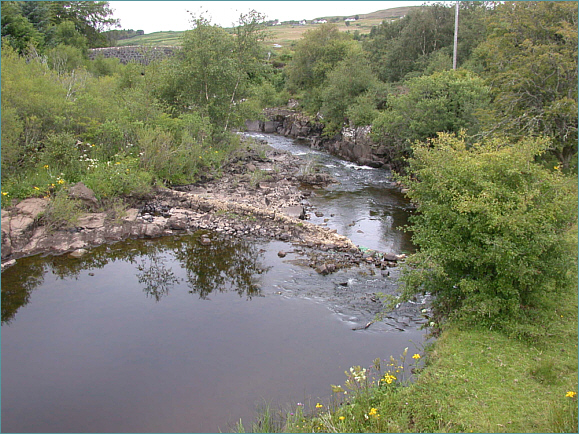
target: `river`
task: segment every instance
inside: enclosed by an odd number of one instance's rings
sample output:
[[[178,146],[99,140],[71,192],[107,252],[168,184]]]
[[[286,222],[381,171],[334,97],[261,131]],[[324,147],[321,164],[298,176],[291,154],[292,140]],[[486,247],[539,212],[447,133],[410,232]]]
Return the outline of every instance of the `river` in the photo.
[[[419,305],[406,304],[369,329],[351,330],[375,317],[381,305],[374,294],[396,292],[397,268],[390,269],[387,273],[365,267],[342,270],[324,277],[299,263],[302,256],[296,247],[280,241],[249,241],[216,236],[211,246],[201,246],[198,234],[152,240],[136,240],[94,248],[85,257],[26,257],[2,274],[2,432],[230,432],[241,418],[247,428],[261,406],[289,410],[298,403],[326,402],[331,394],[330,384],[344,383],[344,371],[354,365],[370,366],[375,358],[397,357],[407,347],[419,353],[423,342]],[[360,246],[393,253],[408,253],[413,250],[408,236],[396,228],[406,223],[410,205],[396,190],[387,171],[356,166],[279,136],[263,136],[271,145],[315,161],[342,182],[324,190],[315,190],[308,200],[309,220],[334,228]],[[282,259],[277,254],[281,249],[289,253]]]

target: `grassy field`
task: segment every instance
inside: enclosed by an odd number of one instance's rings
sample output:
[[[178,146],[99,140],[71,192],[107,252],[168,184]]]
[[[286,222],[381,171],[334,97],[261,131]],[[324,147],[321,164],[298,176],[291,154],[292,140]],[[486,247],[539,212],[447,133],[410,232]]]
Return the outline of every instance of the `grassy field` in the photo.
[[[337,25],[341,31],[354,33],[357,29],[361,34],[366,34],[370,32],[372,27],[379,25],[384,19],[398,19],[408,13],[408,11],[415,7],[403,7],[382,10],[367,14],[359,14],[359,20],[352,22],[347,26],[344,21],[344,17],[329,16],[318,18],[323,18],[330,22],[334,19],[338,19]],[[268,27],[270,36],[267,42],[273,49],[280,50],[291,45],[295,41],[301,38],[304,32],[314,28],[319,24],[312,24],[309,20],[307,24],[302,26],[288,24]],[[178,46],[183,32],[170,31],[152,33],[118,41],[117,46],[143,45],[154,46]]]

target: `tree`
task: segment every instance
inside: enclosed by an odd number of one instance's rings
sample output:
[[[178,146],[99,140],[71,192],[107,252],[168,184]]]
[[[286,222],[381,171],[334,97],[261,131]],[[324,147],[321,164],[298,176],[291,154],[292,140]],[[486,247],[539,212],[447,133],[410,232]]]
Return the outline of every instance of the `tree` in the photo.
[[[322,92],[322,106],[320,111],[323,115],[325,124],[325,132],[334,133],[339,131],[347,119],[347,115],[348,109],[354,105],[358,96],[370,89],[378,86],[378,80],[375,76],[364,53],[359,49],[351,52],[345,59],[338,63],[334,69],[328,73],[326,83]]]
[[[108,41],[106,36],[103,32],[110,27],[118,26],[119,19],[112,18],[113,12],[108,2],[104,1],[51,1],[49,6],[51,11],[52,21],[56,26],[67,21],[73,22],[77,31],[86,37],[89,48],[108,46]]]
[[[379,26],[373,27],[367,40],[364,45],[369,54],[376,72],[382,81],[391,82],[398,82],[410,74],[421,75],[428,67],[433,58],[437,62],[436,52],[443,52],[448,56],[452,56],[452,50],[454,31],[454,5],[434,4],[411,10],[403,19],[391,21],[385,21]],[[487,2],[477,2],[466,1],[460,3],[460,33],[458,47],[458,60],[459,66],[463,65],[469,58],[473,50],[485,37],[484,17],[492,12],[492,8],[488,7]],[[446,69],[451,69],[451,62]]]
[[[495,14],[490,17],[488,24],[489,39],[476,51],[484,66],[483,75],[491,87],[495,112],[489,116],[492,120],[488,128],[489,132],[498,130],[515,138],[527,136],[549,136],[552,140],[551,151],[565,168],[576,163],[577,153],[578,43],[578,7],[576,2],[506,2],[498,6]]]
[[[2,45],[7,44],[16,50],[20,53],[25,52],[31,46],[35,47],[40,46],[44,43],[44,36],[23,16],[20,2],[4,1],[1,8],[1,27]]]
[[[479,126],[476,112],[487,107],[489,99],[488,90],[481,78],[465,70],[449,70],[410,79],[397,95],[390,96],[387,101],[387,108],[374,121],[372,131],[373,139],[378,143],[394,150],[392,154],[394,159],[399,160],[410,154],[412,143],[436,137],[439,132],[457,133],[463,130],[471,136],[478,132]],[[400,167],[397,161],[394,167]]]
[[[340,32],[336,24],[322,24],[314,29],[306,31],[302,38],[297,42],[294,55],[290,63],[286,66],[287,86],[291,92],[305,91],[305,105],[313,112],[318,111],[321,105],[320,96],[320,90],[331,70],[351,52],[357,44],[349,34]]]
[[[536,163],[534,158],[550,146],[547,139],[526,138],[515,146],[504,139],[494,139],[486,143],[467,144],[464,138],[442,133],[437,139],[413,144],[413,157],[409,160],[411,175],[402,179],[410,189],[408,195],[417,206],[417,213],[411,217],[413,240],[419,251],[409,258],[403,279],[406,297],[416,292],[429,292],[435,295],[437,312],[444,316],[451,315],[480,325],[499,326],[511,320],[515,322],[524,319],[531,309],[538,307],[550,291],[562,291],[575,261],[576,244],[571,246],[564,235],[577,222],[577,182],[556,171],[551,171]]]
[[[244,111],[250,106],[245,101],[250,94],[250,83],[262,70],[263,51],[261,49],[261,42],[265,36],[262,16],[254,11],[240,17],[240,24],[234,30],[233,36],[222,28],[212,24],[204,17],[194,17],[194,28],[184,33],[182,47],[179,53],[166,63],[167,68],[156,92],[161,99],[170,105],[175,114],[196,111],[208,117],[215,131],[227,131],[232,127],[240,125],[249,114]]]

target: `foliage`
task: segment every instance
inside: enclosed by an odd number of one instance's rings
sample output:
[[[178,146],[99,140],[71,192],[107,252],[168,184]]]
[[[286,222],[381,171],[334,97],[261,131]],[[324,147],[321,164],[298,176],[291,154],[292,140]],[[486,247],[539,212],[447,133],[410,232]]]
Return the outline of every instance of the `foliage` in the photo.
[[[429,76],[417,77],[409,80],[397,95],[390,96],[387,100],[387,108],[374,119],[372,137],[377,143],[391,149],[395,160],[400,160],[402,156],[407,156],[411,153],[410,145],[415,141],[421,141],[435,137],[440,132],[457,133],[464,129],[469,135],[474,135],[478,130],[477,111],[488,106],[488,90],[481,79],[465,70],[437,72]]]
[[[139,169],[139,159],[132,157],[121,157],[114,161],[106,161],[100,162],[96,160],[91,161],[86,175],[83,180],[87,187],[93,190],[97,198],[109,198],[119,196],[129,196],[140,197],[145,195],[150,192],[152,188],[153,176],[148,172]]]
[[[408,195],[418,207],[418,213],[411,217],[413,240],[420,250],[410,257],[403,278],[406,297],[417,291],[435,294],[438,314],[462,318],[467,322],[499,327],[509,321],[523,321],[529,314],[529,309],[536,309],[544,302],[541,295],[564,288],[574,264],[574,247],[567,242],[564,235],[577,220],[577,189],[574,181],[565,177],[558,171],[547,170],[534,162],[535,157],[545,151],[549,141],[528,139],[511,146],[506,140],[495,139],[483,144],[466,145],[463,137],[441,134],[437,139],[413,145],[414,156],[409,160],[412,176],[402,178],[410,189]]]
[[[63,189],[58,192],[50,201],[43,216],[44,226],[50,231],[58,229],[74,227],[82,212],[82,205],[80,201],[73,199],[69,197],[67,191]]]
[[[2,5],[2,28],[1,33],[3,41],[22,54],[31,46],[41,51],[64,43],[81,49],[108,46],[108,40],[103,33],[107,28],[118,24],[118,19],[114,19],[108,2],[102,1],[3,1]]]
[[[182,48],[179,53],[167,62],[167,66],[162,72],[164,76],[157,89],[156,93],[160,99],[170,106],[175,113],[182,113],[193,110],[207,116],[216,130],[227,131],[242,124],[249,115],[248,110],[252,106],[244,103],[250,92],[252,78],[260,73],[263,54],[259,45],[265,36],[263,29],[263,16],[255,12],[240,16],[240,25],[235,28],[235,36],[218,26],[212,25],[204,17],[193,17],[193,29],[184,33]]]
[[[336,25],[330,24],[323,24],[305,33],[302,39],[297,42],[293,56],[285,69],[288,91],[295,92],[306,91],[304,103],[307,108],[314,113],[321,107],[320,94],[320,88],[325,82],[329,72],[333,70],[339,62],[345,59],[348,55],[358,44],[350,35],[339,31]]]
[[[38,59],[28,62],[8,47],[3,47],[2,52],[2,90],[1,94],[2,102],[2,177],[18,171],[20,165],[26,165],[28,158],[34,165],[35,159],[34,152],[40,147],[42,138],[51,132],[61,131],[66,119],[66,115],[68,104],[66,100],[66,91],[56,79],[54,73]]]
[[[347,111],[356,101],[357,97],[363,94],[370,89],[378,86],[378,81],[371,69],[369,63],[361,49],[356,50],[352,50],[346,58],[338,63],[328,74],[325,86],[322,92],[322,106],[320,110],[324,118],[326,125],[324,130],[330,134],[340,131],[347,118]]]
[[[429,6],[413,9],[403,18],[399,20],[388,21],[384,20],[381,25],[373,28],[364,44],[364,49],[368,52],[376,72],[381,80],[388,82],[399,82],[412,73],[421,75],[436,56],[438,51],[450,49],[451,54],[454,37],[454,5],[438,3]],[[458,60],[460,65],[470,57],[472,51],[480,41],[484,39],[484,26],[482,18],[493,11],[483,2],[466,2],[460,2]],[[446,68],[451,69],[451,62]]]
[[[489,36],[477,51],[478,58],[484,65],[484,75],[491,86],[494,103],[494,112],[490,114],[491,122],[486,128],[490,131],[500,131],[516,138],[529,135],[540,137],[547,136],[552,139],[552,151],[564,168],[576,167],[577,154],[578,92],[578,35],[577,31],[578,15],[577,3],[571,2],[506,2],[498,6],[496,12],[488,21]]]

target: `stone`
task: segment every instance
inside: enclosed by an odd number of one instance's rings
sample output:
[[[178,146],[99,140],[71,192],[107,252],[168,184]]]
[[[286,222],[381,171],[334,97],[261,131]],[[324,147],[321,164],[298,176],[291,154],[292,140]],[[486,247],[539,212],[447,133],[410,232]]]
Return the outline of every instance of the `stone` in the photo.
[[[80,228],[89,229],[95,229],[103,227],[105,225],[106,213],[95,213],[91,214],[86,214],[78,219],[76,226]]]
[[[289,217],[304,220],[306,215],[305,210],[303,206],[289,206],[287,207],[281,208],[280,211],[285,215]]]
[[[90,207],[94,207],[98,205],[98,201],[93,191],[89,188],[82,182],[79,182],[69,188],[68,193],[69,197],[80,200],[84,203]]]
[[[70,253],[70,256],[75,258],[79,258],[83,256],[83,255],[87,253],[87,250],[85,249],[77,249]]]
[[[48,204],[48,200],[41,198],[30,198],[22,201],[15,206],[17,212],[29,215],[34,219],[41,213],[45,211]],[[2,216],[4,219],[4,212]]]
[[[283,251],[279,251],[277,255],[281,258],[282,258],[286,257],[287,253],[286,252],[282,250]]]
[[[176,230],[186,230],[188,227],[188,221],[187,216],[183,215],[175,215],[170,217],[167,221],[167,226],[169,229]]]

